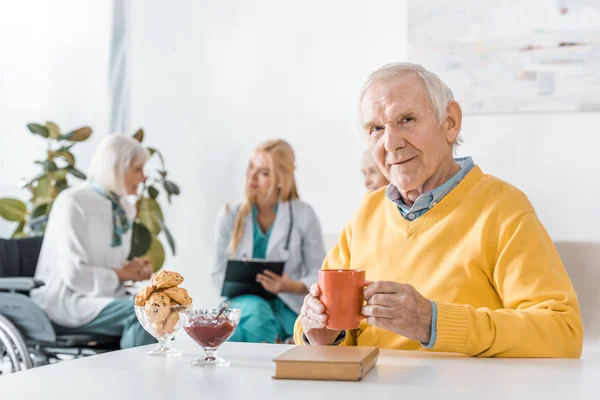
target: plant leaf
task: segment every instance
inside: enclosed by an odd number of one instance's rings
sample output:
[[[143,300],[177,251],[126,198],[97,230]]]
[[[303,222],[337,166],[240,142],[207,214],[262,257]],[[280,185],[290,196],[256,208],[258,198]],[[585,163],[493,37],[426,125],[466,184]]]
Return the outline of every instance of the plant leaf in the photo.
[[[55,182],[55,187],[58,194],[69,187],[68,183],[66,179],[57,179]]]
[[[61,140],[65,140],[73,142],[81,142],[86,140],[91,136],[92,132],[93,132],[91,128],[87,127],[83,127],[68,133],[60,136],[58,139]]]
[[[169,245],[174,256],[175,254],[176,256],[176,247],[174,239],[172,235],[165,224],[161,219],[161,224],[163,232],[164,232],[167,239]]]
[[[154,200],[158,197],[159,193],[159,191],[153,186],[149,186],[147,189],[148,195]]]
[[[69,166],[68,168],[67,166],[67,171],[76,177],[83,180],[87,179],[86,175],[85,174],[74,167],[73,166]]]
[[[11,198],[4,198],[0,200],[0,216],[8,221],[24,222],[26,218],[27,214],[27,207],[25,203],[20,200]]]
[[[179,195],[180,191],[179,187],[174,183],[163,178],[162,179],[163,186],[167,194],[167,198],[169,203],[171,203],[171,196],[174,195]]]
[[[69,165],[74,166],[76,161],[74,155],[70,152],[66,150],[60,150],[56,151],[52,151],[48,152],[48,157],[53,160],[54,158],[59,157],[63,158]]]
[[[136,204],[137,212],[137,216],[139,220],[139,223],[143,224],[153,235],[157,235],[161,232],[162,228],[162,224],[163,216],[161,208],[157,201],[151,198],[145,197],[140,198]]]
[[[45,125],[49,133],[49,137],[53,139],[57,139],[61,136],[60,129],[58,125],[52,122],[48,121]]]
[[[70,149],[76,144],[74,143],[71,144],[63,146],[62,146],[56,151],[70,151]]]
[[[44,171],[44,173],[40,174],[33,178],[22,186],[22,188],[28,187],[29,186],[36,182],[45,177],[47,177],[47,175]]]
[[[53,172],[53,178],[57,181],[62,180],[66,180],[68,170],[66,169],[68,168],[61,168]]]
[[[55,189],[52,185],[48,176],[40,178],[37,185],[34,190],[34,194],[32,200],[34,207],[37,207],[44,204],[48,204],[53,202],[54,200]]]
[[[132,137],[138,141],[139,143],[143,142],[144,136],[144,131],[141,127]]]
[[[44,126],[35,123],[31,123],[26,125],[31,133],[39,135],[45,138],[49,138],[49,133],[48,129]]]
[[[52,204],[44,204],[35,208],[32,212],[30,218],[33,219],[37,218],[41,216],[45,216],[49,215]]]
[[[174,182],[166,180],[164,182],[165,189],[171,194],[175,195],[179,195],[180,194],[180,190],[178,186]]]
[[[13,233],[12,236],[13,239],[24,238],[29,236],[24,232],[25,222],[23,221],[19,223],[19,224]]]
[[[152,240],[152,236],[149,230],[143,225],[137,222],[134,222],[132,230],[132,237],[131,250],[128,258],[132,259],[136,257],[140,257],[147,253],[150,247]]]
[[[50,160],[46,160],[41,163],[41,164],[44,169],[44,171],[49,172],[53,172],[57,170],[58,169],[57,164]]]
[[[148,252],[143,256],[150,258],[152,265],[153,272],[158,272],[163,265],[165,260],[165,251],[163,246],[156,236],[152,236],[152,240]]]

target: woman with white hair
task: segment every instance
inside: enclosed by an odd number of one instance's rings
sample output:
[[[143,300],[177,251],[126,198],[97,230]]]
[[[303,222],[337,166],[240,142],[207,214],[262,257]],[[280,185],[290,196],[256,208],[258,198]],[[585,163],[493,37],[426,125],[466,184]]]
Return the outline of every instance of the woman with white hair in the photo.
[[[223,284],[228,259],[250,258],[271,261],[286,261],[282,276],[266,269],[255,277],[256,281],[267,291],[275,295],[275,299],[268,299],[252,294],[241,294],[230,299],[233,307],[242,309],[241,320],[230,341],[241,342],[270,342],[283,341],[292,336],[295,321],[301,309],[304,297],[311,285],[318,280],[318,272],[325,257],[324,243],[319,221],[312,207],[299,199],[294,173],[295,167],[295,156],[292,148],[285,140],[275,139],[261,143],[255,149],[246,171],[245,197],[242,201],[225,206],[218,217],[216,229],[216,260],[212,273],[213,282],[220,291]]]
[[[122,282],[144,280],[150,278],[152,271],[149,261],[142,259],[127,260],[131,245],[132,224],[135,213],[134,207],[126,201],[125,196],[137,194],[139,184],[145,180],[143,168],[150,156],[149,152],[135,139],[119,135],[110,135],[100,143],[92,159],[87,181],[60,193],[52,207],[36,271],[35,278],[42,280],[46,284],[31,293],[31,297],[46,312],[60,334],[79,333],[100,334],[121,337],[120,348],[127,348],[156,342],[140,325],[134,313],[133,301],[126,292]]]

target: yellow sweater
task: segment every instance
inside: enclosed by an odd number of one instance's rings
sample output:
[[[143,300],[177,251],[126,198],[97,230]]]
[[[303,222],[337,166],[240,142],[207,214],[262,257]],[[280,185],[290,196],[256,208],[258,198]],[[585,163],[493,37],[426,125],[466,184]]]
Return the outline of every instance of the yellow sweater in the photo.
[[[516,188],[494,177],[485,174],[476,166],[456,187],[428,212],[411,222],[402,217],[396,205],[386,198],[384,189],[367,195],[357,213],[344,229],[336,246],[326,258],[322,269],[365,269],[368,281],[386,280],[411,284],[425,297],[437,302],[437,339],[432,350],[461,353],[476,356],[521,357],[560,357],[579,358],[582,348],[583,328],[576,294],[557,252],[526,196]],[[363,319],[359,329],[350,332],[343,345],[377,346],[381,348],[415,350],[424,348],[418,342],[380,328],[368,326]],[[302,332],[298,319],[295,329],[295,342],[300,345]]]

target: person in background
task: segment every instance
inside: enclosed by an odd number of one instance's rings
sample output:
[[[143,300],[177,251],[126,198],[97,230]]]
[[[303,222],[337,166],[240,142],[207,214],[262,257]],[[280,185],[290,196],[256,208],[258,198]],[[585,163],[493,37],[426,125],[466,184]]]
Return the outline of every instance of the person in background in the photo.
[[[153,343],[155,339],[146,332],[139,323],[134,312],[134,301],[127,294],[123,283],[127,281],[139,281],[149,279],[153,272],[149,260],[136,258],[128,262],[131,244],[132,224],[135,213],[134,207],[126,201],[126,196],[137,194],[139,184],[145,180],[143,168],[150,155],[144,147],[134,139],[119,135],[113,135],[103,139],[93,155],[87,181],[77,186],[66,189],[57,196],[50,214],[36,271],[35,278],[42,280],[46,285],[31,292],[32,299],[46,312],[60,334],[78,333],[99,334],[121,337],[120,346],[126,348]]]
[[[389,181],[381,171],[375,162],[368,150],[363,153],[362,162],[362,171],[365,178],[365,186],[368,191],[376,191],[380,189],[389,185]]]
[[[408,350],[426,349],[486,357],[543,357],[580,358],[583,342],[583,326],[577,296],[553,243],[525,194],[513,186],[495,177],[483,173],[470,157],[454,158],[452,154],[462,127],[462,112],[450,89],[438,76],[419,65],[404,63],[395,63],[381,67],[368,77],[359,96],[360,115],[369,149],[376,163],[391,183],[387,190],[368,193],[357,212],[344,229],[336,246],[329,254],[323,265],[324,269],[364,269],[369,283],[364,289],[366,303],[362,309],[363,320],[357,330],[342,331],[326,329],[327,315],[320,299],[320,288],[315,284],[306,299],[296,326],[295,339],[296,344],[326,345],[341,344]]]
[[[278,295],[275,300],[267,300],[257,295],[243,295],[231,298],[232,307],[242,309],[240,322],[230,341],[268,343],[284,341],[293,334],[293,327],[309,287],[318,280],[318,272],[325,257],[324,243],[319,221],[311,206],[300,200],[294,175],[295,157],[292,147],[283,140],[278,139],[266,141],[257,146],[247,168],[246,174],[245,197],[242,201],[225,206],[219,214],[216,225],[216,261],[211,275],[216,289],[221,290],[228,259],[238,259],[247,258],[285,261],[284,273],[280,276],[266,270],[255,278],[268,292]]]

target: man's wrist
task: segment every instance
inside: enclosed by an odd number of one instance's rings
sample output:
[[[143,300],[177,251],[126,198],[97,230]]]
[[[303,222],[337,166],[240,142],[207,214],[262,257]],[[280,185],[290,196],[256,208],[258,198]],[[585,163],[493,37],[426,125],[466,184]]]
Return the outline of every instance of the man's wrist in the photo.
[[[424,348],[432,349],[435,345],[437,340],[437,305],[434,301],[430,301],[432,313],[431,317],[431,321],[430,336],[427,342],[420,342]]]

